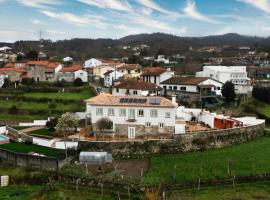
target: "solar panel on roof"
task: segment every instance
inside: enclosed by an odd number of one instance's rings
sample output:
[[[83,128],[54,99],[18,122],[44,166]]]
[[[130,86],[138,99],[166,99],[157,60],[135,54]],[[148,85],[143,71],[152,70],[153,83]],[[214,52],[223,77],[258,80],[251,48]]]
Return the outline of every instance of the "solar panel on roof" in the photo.
[[[142,99],[144,104],[145,103],[147,102],[147,99]]]
[[[142,103],[142,99],[138,99],[138,103]]]
[[[124,103],[128,103],[129,99],[128,98],[124,98]]]
[[[138,99],[133,99],[133,103],[137,103],[138,101]]]
[[[120,103],[124,103],[124,98],[120,98]]]
[[[133,99],[131,98],[129,98],[128,102],[131,103],[133,102]]]
[[[159,105],[161,101],[160,102],[160,98],[152,98],[150,99],[149,100],[150,105],[151,104],[155,104]]]

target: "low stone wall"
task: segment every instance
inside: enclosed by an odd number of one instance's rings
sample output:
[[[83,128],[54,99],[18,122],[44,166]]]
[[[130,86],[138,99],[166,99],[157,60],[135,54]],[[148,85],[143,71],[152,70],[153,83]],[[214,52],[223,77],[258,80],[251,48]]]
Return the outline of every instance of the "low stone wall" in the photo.
[[[55,170],[59,169],[65,164],[65,160],[61,160],[56,158],[50,157],[41,156],[29,155],[30,154],[19,153],[0,148],[0,158],[6,159],[7,160],[13,164],[17,166],[29,166],[40,169],[49,170]]]
[[[175,138],[171,140],[154,140],[140,141],[118,142],[89,142],[83,141],[79,142],[79,149],[86,151],[106,151],[111,153],[115,156],[124,157],[146,157],[152,154],[169,154],[185,152],[192,151],[203,150],[216,148],[220,148],[233,145],[242,143],[247,141],[253,138],[259,137],[265,135],[264,124],[259,125],[246,127],[230,129],[201,132],[185,134],[181,135],[175,135]]]

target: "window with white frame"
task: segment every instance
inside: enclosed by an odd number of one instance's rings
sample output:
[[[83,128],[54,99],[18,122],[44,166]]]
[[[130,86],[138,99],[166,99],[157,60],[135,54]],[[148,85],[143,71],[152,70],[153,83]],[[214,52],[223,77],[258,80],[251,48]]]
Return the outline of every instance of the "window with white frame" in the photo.
[[[152,126],[151,125],[151,122],[146,122],[145,126],[148,127]]]
[[[154,109],[153,109],[151,110],[150,111],[150,116],[153,117],[158,117],[158,110]]]
[[[137,95],[139,93],[136,91],[137,90],[133,91],[133,95]]]
[[[122,116],[126,116],[126,109],[125,108],[121,108],[119,112],[119,115]]]
[[[170,118],[171,117],[171,113],[170,112],[166,112],[165,114],[165,118]]]
[[[130,120],[134,120],[135,118],[135,109],[130,109],[129,112],[129,116],[128,116]]]
[[[103,114],[103,109],[101,108],[96,108],[96,115],[98,116],[102,116]]]
[[[108,115],[110,116],[114,116],[114,108],[109,108],[108,111]]]
[[[162,122],[160,123],[159,124],[159,128],[164,128],[164,123]]]
[[[144,115],[144,110],[143,109],[139,109],[138,111],[138,115],[139,117],[143,117]]]

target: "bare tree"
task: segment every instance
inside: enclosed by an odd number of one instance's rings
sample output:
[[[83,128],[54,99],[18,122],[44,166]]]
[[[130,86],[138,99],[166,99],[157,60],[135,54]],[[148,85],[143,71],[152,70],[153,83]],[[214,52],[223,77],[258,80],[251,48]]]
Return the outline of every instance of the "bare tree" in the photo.
[[[79,122],[79,118],[76,117],[75,114],[73,114],[68,112],[64,114],[59,118],[56,126],[56,130],[62,133],[64,137],[65,148],[65,152],[66,158],[68,157],[67,152],[67,148],[66,144],[67,138],[67,133],[71,131],[75,131],[73,130],[78,126]]]

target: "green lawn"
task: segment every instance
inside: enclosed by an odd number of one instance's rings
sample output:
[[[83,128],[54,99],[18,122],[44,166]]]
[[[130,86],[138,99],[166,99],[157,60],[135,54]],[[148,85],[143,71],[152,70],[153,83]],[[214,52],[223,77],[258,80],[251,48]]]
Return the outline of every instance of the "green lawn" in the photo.
[[[4,144],[0,145],[0,149],[1,148],[9,150],[16,152],[22,153],[26,153],[33,152],[43,154],[47,156],[54,157],[60,157],[64,155],[64,150],[57,149],[51,148],[46,147],[32,144],[18,143],[7,143],[9,144]]]
[[[8,187],[4,187],[0,189],[0,200],[30,200],[34,199],[35,193],[36,193],[41,190],[42,187],[40,186],[10,186]]]
[[[200,191],[194,190],[186,190],[179,192],[175,191],[170,194],[168,200],[180,200],[178,199],[185,200],[263,200],[270,199],[270,183],[268,182],[264,182],[260,183],[253,183],[238,185],[237,183],[234,190],[231,185],[229,186],[207,188]]]
[[[63,93],[39,93],[41,92],[33,93],[25,93],[24,96],[34,98],[42,98],[55,99],[72,100],[85,100],[91,97],[92,96],[89,89],[87,90],[85,89],[80,92],[76,93],[67,92]]]
[[[47,136],[52,136],[52,133],[55,132],[49,129],[45,128],[43,129],[41,129],[35,130],[31,132],[28,133],[31,134],[40,135]]]
[[[12,128],[19,131],[20,130],[26,129],[31,127],[29,126],[12,126]]]
[[[143,178],[143,184],[156,184],[162,182],[169,183],[173,182],[174,166],[176,166],[176,182],[197,181],[201,172],[201,162],[202,164],[202,180],[216,179],[218,177],[223,178],[228,177],[227,168],[228,159],[231,163],[231,175],[248,176],[246,175],[270,172],[270,137],[262,137],[250,142],[228,148],[218,149],[220,150],[213,150],[202,152],[193,152],[184,154],[172,155],[164,155],[156,157],[152,157],[150,163],[150,168],[147,174]]]

